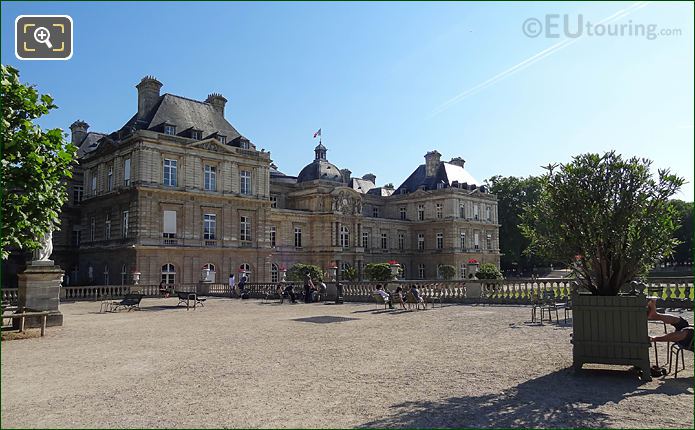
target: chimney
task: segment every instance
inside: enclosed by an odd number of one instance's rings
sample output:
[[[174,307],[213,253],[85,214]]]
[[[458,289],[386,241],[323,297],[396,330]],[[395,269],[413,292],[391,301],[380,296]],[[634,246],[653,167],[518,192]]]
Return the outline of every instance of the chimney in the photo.
[[[218,93],[212,93],[207,96],[206,102],[212,105],[214,109],[224,117],[224,111],[227,99]]]
[[[351,174],[352,172],[348,169],[341,169],[340,172],[342,177],[342,181],[345,183],[349,183],[350,182]]]
[[[452,158],[449,163],[455,165],[460,166],[458,167],[464,168],[465,162],[465,160],[464,159],[460,157],[455,157],[457,158]]]
[[[137,119],[143,119],[150,112],[157,102],[159,100],[162,83],[152,76],[145,76],[136,87],[138,91],[138,106]]]
[[[80,144],[87,134],[87,131],[90,125],[81,120],[77,120],[70,126],[71,134],[71,143],[76,146]]]
[[[441,154],[438,151],[434,150],[429,152],[425,155],[426,167],[426,176],[431,177],[435,175],[440,163]]]
[[[376,184],[376,177],[374,174],[370,173],[363,175],[362,179],[367,180],[375,184]]]

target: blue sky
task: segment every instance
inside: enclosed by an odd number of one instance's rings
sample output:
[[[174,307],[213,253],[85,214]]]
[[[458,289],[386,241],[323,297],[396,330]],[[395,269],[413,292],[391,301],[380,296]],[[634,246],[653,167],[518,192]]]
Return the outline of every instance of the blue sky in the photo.
[[[162,91],[202,100],[211,92],[220,92],[228,99],[226,119],[260,148],[265,148],[282,171],[294,175],[313,158],[313,132],[321,127],[330,162],[359,176],[373,171],[380,185],[391,182],[398,186],[423,159],[426,151],[437,148],[445,160],[459,155],[467,161],[466,167],[479,181],[497,174],[523,176],[542,173],[541,164],[569,161],[572,155],[614,149],[625,155],[637,155],[654,160],[654,167],[670,168],[688,181],[679,197],[693,201],[693,3],[410,3],[405,3],[46,3],[2,2],[2,63],[19,67],[22,79],[53,95],[60,108],[42,122],[42,126],[67,128],[77,118],[87,121],[95,131],[116,131],[137,109],[135,86],[145,74],[155,75],[164,85]],[[74,20],[75,53],[70,61],[18,61],[14,56],[13,22],[19,14],[70,14]],[[529,17],[544,21],[547,14],[568,15],[572,24],[580,14],[585,22],[632,25],[657,25],[657,31],[677,29],[681,35],[660,35],[652,41],[643,36],[585,36],[575,39],[525,36],[521,28]]]

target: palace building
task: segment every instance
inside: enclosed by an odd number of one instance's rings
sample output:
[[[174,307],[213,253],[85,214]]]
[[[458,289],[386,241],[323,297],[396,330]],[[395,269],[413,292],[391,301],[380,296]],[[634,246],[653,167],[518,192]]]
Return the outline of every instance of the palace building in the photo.
[[[79,120],[71,125],[72,141],[79,149],[79,164],[69,187],[70,197],[63,210],[61,230],[54,233],[54,259],[66,272],[65,283],[71,285],[132,283],[132,272],[141,272],[140,284],[200,282],[202,269],[209,269],[208,281],[225,282],[231,273],[247,272],[251,282],[278,282],[281,271],[296,263],[355,268],[361,279],[366,264],[396,260],[402,265],[406,279],[435,279],[441,265],[455,266],[458,278],[467,276],[470,261],[499,264],[497,199],[466,171],[462,157],[443,162],[438,151],[427,152],[425,159],[399,187],[377,185],[376,175],[368,173],[358,177],[328,161],[328,149],[320,143],[306,159],[310,162],[295,176],[280,172],[267,151],[260,150],[225,119],[226,98],[219,94],[210,94],[204,102],[161,92],[162,83],[148,75],[137,86],[137,112],[118,130],[109,134],[90,132],[88,124]]]

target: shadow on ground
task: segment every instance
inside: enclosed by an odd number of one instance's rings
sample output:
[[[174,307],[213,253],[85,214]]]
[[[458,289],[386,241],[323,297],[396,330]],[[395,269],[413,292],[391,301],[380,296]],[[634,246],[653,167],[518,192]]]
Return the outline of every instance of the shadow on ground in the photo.
[[[597,409],[601,406],[610,403],[618,403],[626,398],[651,394],[676,395],[692,392],[693,377],[674,379],[670,376],[660,381],[659,387],[649,389],[643,388],[635,373],[625,371],[586,369],[578,373],[568,368],[530,380],[502,393],[476,396],[454,397],[439,401],[408,401],[394,405],[386,411],[384,418],[364,423],[360,428],[432,428],[455,427],[535,427],[550,428],[605,427],[611,425],[608,416]]]

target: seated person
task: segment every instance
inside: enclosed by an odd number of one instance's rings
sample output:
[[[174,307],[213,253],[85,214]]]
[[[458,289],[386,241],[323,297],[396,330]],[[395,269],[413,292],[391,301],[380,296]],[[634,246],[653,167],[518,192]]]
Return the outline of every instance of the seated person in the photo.
[[[288,284],[285,288],[283,293],[290,297],[291,301],[291,303],[296,303],[296,298],[295,294],[293,290],[293,286],[292,284]]]
[[[388,303],[390,309],[394,309],[392,300],[391,296],[388,292],[384,291],[383,287],[379,284],[376,286],[376,290],[375,292],[381,296],[384,300],[384,301]]]
[[[406,306],[404,302],[403,295],[403,288],[400,286],[398,286],[395,291],[393,295],[396,302],[400,303],[402,309],[406,309]]]
[[[647,306],[648,319],[651,320],[661,321],[671,325],[675,328],[674,332],[669,333],[659,336],[650,336],[650,342],[670,342],[678,344],[681,347],[688,350],[693,351],[693,333],[694,327],[689,325],[689,324],[684,318],[669,314],[663,314],[656,311],[656,299],[649,299]]]
[[[412,284],[410,290],[413,295],[414,296],[417,303],[423,303],[424,305],[424,299],[420,294],[415,284]]]
[[[167,284],[166,285],[164,281],[161,281],[158,288],[159,288],[159,293],[163,295],[164,295],[165,298],[168,298],[170,296],[170,292],[168,287]]]

